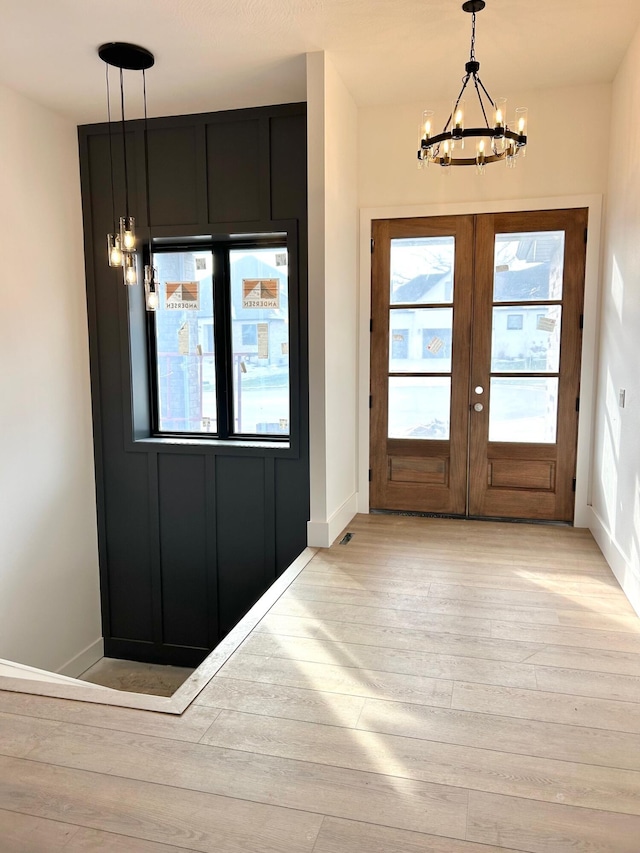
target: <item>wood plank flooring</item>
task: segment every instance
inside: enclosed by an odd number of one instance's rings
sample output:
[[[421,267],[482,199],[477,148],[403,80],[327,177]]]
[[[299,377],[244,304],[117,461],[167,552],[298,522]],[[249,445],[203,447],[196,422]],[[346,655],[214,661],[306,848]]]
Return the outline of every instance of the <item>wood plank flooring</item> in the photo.
[[[79,853],[83,851],[141,853],[516,853],[640,853],[640,621],[623,595],[589,533],[568,528],[384,516],[359,516],[348,526],[353,540],[318,553],[181,717],[0,690],[0,850],[4,853]]]

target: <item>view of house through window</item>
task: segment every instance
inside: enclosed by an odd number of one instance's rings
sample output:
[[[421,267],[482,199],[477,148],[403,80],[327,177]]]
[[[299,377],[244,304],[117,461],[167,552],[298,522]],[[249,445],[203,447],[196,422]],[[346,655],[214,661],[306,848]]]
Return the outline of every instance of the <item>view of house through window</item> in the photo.
[[[209,434],[222,437],[253,435],[281,437],[289,435],[289,342],[288,253],[285,245],[236,248],[230,244],[210,248],[156,252],[154,256],[159,282],[159,306],[154,319],[154,334],[157,377],[157,432],[162,433]]]
[[[389,336],[389,379],[388,434],[390,438],[449,439],[452,357],[454,237],[392,238],[390,248]]]

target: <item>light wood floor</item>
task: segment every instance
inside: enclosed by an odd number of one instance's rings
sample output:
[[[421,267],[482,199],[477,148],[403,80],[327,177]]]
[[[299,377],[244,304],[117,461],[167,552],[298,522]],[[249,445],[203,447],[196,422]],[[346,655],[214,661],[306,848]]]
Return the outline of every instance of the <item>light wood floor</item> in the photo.
[[[319,552],[182,717],[0,691],[0,850],[4,853],[82,853],[86,851],[260,853],[638,853],[640,849],[640,624],[588,532],[566,528],[362,515],[349,526],[353,541]]]

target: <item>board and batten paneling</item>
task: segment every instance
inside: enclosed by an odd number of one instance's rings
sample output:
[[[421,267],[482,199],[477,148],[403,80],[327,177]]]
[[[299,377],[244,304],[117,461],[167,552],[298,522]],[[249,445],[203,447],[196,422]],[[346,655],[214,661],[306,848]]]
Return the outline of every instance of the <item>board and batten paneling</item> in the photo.
[[[287,232],[290,257],[290,313],[291,435],[289,445],[207,441],[177,442],[151,436],[149,375],[142,287],[125,289],[119,273],[106,264],[105,237],[113,228],[108,127],[104,124],[81,126],[79,132],[85,242],[103,624],[106,655],[180,665],[197,665],[306,546],[306,525],[309,515],[307,315],[306,104],[291,104],[245,110],[151,119],[148,126],[148,170],[145,161],[144,122],[128,121],[126,131],[131,214],[136,217],[139,236],[146,239],[148,171],[150,216],[154,238],[184,239],[240,233]],[[124,212],[124,165],[118,128],[114,127],[113,146],[116,216]]]

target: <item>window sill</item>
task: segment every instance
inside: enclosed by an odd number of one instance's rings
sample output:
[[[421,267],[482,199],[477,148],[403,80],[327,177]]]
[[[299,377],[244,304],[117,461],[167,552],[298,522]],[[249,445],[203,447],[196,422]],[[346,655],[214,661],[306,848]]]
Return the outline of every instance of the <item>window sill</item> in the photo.
[[[250,439],[245,440],[231,439],[226,440],[213,438],[177,436],[146,436],[132,441],[127,449],[136,452],[160,452],[165,451],[187,453],[199,453],[208,452],[215,455],[239,455],[282,456],[289,457],[296,454],[291,441],[269,441]]]

